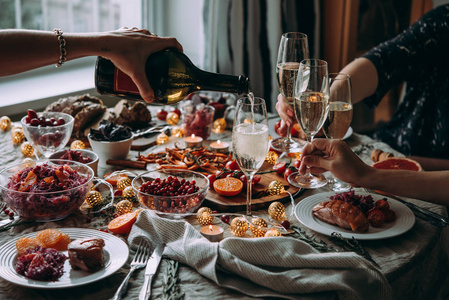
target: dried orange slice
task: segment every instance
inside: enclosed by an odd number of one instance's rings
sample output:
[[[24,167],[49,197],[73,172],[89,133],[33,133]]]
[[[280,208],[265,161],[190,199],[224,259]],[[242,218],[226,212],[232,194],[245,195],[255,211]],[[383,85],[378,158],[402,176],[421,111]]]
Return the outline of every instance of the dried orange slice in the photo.
[[[22,237],[16,241],[16,248],[18,252],[18,256],[22,255],[23,254],[28,250],[30,249],[34,249],[38,246],[43,247],[45,246],[39,241],[35,238],[29,237]]]
[[[243,182],[240,180],[236,178],[232,177],[228,177],[224,178],[218,179],[213,183],[214,190],[220,195],[225,196],[234,196],[238,194],[242,191],[243,187]]]
[[[45,247],[49,248],[53,248],[59,251],[66,250],[67,250],[67,246],[70,242],[70,237],[66,234],[64,234],[60,231],[56,229],[46,229],[37,233],[36,238],[38,241],[42,243]]]
[[[137,219],[138,213],[137,211],[133,211],[135,212],[126,213],[117,217],[110,221],[108,225],[108,230],[114,233],[119,234],[127,234],[130,232],[133,225]]]
[[[121,179],[129,177],[126,174],[122,173],[113,174],[111,173],[107,173],[103,175],[103,178],[109,183],[114,186],[116,186],[118,181]]]

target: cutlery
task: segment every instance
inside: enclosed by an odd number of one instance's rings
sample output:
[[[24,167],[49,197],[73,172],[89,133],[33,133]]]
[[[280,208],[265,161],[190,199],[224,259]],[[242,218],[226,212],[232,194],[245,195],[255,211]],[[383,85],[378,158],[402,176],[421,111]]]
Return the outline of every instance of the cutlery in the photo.
[[[136,269],[144,268],[149,258],[149,256],[150,252],[148,243],[147,243],[142,240],[141,240],[138,246],[137,250],[133,259],[131,263],[131,268],[128,274],[123,281],[116,292],[111,300],[118,300],[122,298],[127,289],[129,280],[131,276]]]
[[[136,139],[142,137],[147,137],[154,134],[159,133],[165,132],[171,129],[171,126],[167,126],[159,126],[151,127],[145,130],[135,132],[133,136],[135,140]]]
[[[416,216],[427,221],[433,225],[440,227],[444,227],[449,225],[449,218],[443,216],[429,210],[421,207],[410,202],[406,201],[399,197],[386,192],[375,190],[366,189],[364,190],[370,193],[374,193],[386,196],[396,200],[402,203],[408,207],[413,211]]]
[[[145,274],[144,284],[140,292],[139,296],[139,300],[144,300],[148,299],[151,295],[151,286],[152,280],[157,271],[159,264],[160,263],[165,246],[165,244],[161,244],[156,247],[147,263]]]

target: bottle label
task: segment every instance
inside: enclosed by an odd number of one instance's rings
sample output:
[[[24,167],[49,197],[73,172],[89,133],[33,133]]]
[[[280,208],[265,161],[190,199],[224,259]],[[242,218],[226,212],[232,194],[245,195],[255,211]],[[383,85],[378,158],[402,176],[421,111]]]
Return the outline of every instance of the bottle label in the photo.
[[[137,87],[131,78],[127,75],[117,68],[115,68],[114,85],[114,90],[115,92],[124,93],[129,93],[138,95],[140,94]]]

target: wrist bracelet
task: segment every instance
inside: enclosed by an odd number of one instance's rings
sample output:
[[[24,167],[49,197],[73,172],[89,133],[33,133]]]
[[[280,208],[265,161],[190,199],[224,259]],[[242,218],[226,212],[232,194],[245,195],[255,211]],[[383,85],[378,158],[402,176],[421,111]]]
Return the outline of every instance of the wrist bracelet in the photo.
[[[58,40],[60,44],[59,46],[60,50],[60,56],[57,64],[55,65],[57,68],[62,66],[62,65],[66,60],[66,53],[67,55],[66,48],[66,41],[63,35],[63,31],[61,29],[55,28],[54,27],[53,31],[57,36]]]

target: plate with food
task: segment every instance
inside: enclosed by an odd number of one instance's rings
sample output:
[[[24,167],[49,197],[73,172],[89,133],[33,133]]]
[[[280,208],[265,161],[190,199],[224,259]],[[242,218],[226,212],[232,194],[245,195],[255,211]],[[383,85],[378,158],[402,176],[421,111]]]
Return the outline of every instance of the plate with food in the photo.
[[[405,205],[391,198],[380,195],[361,192],[350,191],[345,193],[336,194],[335,192],[331,192],[316,194],[303,199],[295,206],[295,214],[297,218],[302,224],[315,231],[330,236],[335,232],[340,234],[345,238],[355,238],[361,240],[374,240],[394,237],[403,234],[412,228],[415,222],[415,217],[412,211]]]
[[[56,289],[80,286],[100,280],[113,274],[127,262],[129,250],[127,244],[121,239],[110,234],[96,230],[79,228],[63,228],[59,229],[48,229],[19,236],[12,239],[0,247],[0,277],[13,283],[30,288],[49,289]]]

